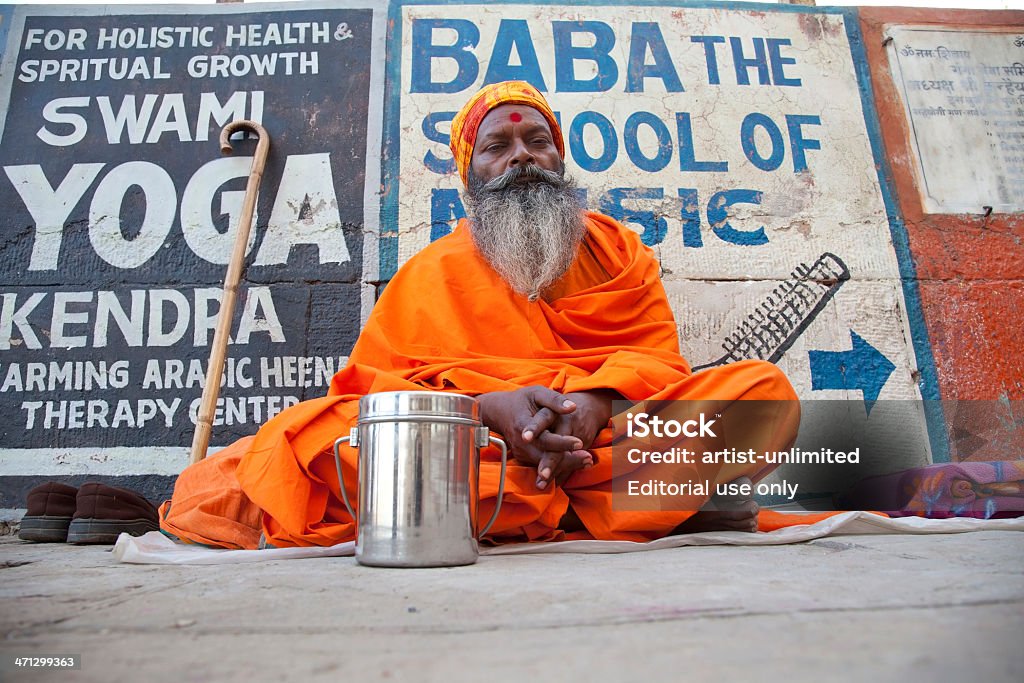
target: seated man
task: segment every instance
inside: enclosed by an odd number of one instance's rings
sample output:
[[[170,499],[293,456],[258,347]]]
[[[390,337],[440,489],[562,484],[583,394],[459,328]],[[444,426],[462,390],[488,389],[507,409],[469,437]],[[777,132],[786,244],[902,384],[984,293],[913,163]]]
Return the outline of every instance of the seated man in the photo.
[[[179,477],[172,500],[161,506],[162,529],[184,540],[232,548],[254,548],[263,540],[275,546],[330,545],[352,539],[356,528],[342,502],[332,452],[333,441],[356,423],[359,397],[379,391],[434,390],[477,396],[484,424],[507,440],[511,455],[502,507],[489,536],[497,542],[583,538],[647,541],[672,533],[713,529],[756,530],[756,507],[752,502],[733,512],[696,512],[706,497],[686,511],[628,511],[612,506],[611,418],[614,399],[658,405],[675,400],[785,400],[792,407],[771,419],[764,448],[787,449],[795,438],[799,407],[791,385],[774,365],[750,360],[693,374],[679,352],[676,327],[654,257],[635,233],[608,217],[581,209],[573,180],[564,176],[562,133],[541,93],[522,81],[490,85],[473,96],[452,122],[451,147],[466,190],[468,217],[451,234],[430,244],[401,268],[378,301],[343,370],[334,376],[328,396],[294,405],[265,424],[259,432],[186,469]],[[480,479],[481,520],[493,513],[500,469],[495,448],[483,452]],[[766,474],[757,468],[736,466],[717,469],[708,478],[721,482]],[[345,447],[341,452],[349,496],[355,496],[357,450]]]

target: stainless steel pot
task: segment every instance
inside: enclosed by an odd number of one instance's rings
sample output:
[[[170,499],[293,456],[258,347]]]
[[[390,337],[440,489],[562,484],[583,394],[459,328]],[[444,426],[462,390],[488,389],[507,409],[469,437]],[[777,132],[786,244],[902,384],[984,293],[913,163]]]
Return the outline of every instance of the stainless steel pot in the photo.
[[[356,558],[363,565],[401,567],[457,566],[475,563],[479,554],[478,541],[490,528],[500,512],[507,462],[507,448],[503,441],[492,436],[480,420],[479,402],[475,398],[449,393],[424,391],[404,391],[369,394],[360,399],[358,422],[348,436],[335,440],[334,452],[343,501],[357,523]],[[501,447],[502,465],[496,506],[491,518],[478,533],[479,449],[491,443]],[[340,464],[339,447],[346,442],[359,449],[357,510],[353,509],[347,495]]]

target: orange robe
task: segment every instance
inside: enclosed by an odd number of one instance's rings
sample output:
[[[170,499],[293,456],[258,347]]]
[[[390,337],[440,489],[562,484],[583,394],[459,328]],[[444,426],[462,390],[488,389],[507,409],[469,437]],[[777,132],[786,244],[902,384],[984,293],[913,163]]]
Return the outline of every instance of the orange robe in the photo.
[[[273,546],[331,545],[354,538],[355,525],[341,501],[333,457],[333,442],[356,422],[359,396],[374,392],[430,389],[474,395],[540,384],[564,393],[611,388],[629,400],[796,400],[792,387],[776,366],[760,361],[746,361],[693,374],[679,351],[674,318],[659,277],[659,264],[636,234],[606,216],[587,213],[588,232],[575,263],[545,298],[532,302],[512,291],[476,249],[464,219],[452,234],[429,245],[400,269],[377,303],[344,368],[334,376],[328,396],[292,406],[263,425],[255,436],[241,439],[214,456],[187,468],[178,479],[172,500],[161,506],[162,529],[184,540],[229,548],[256,548],[261,535]],[[501,511],[488,536],[497,541],[556,540],[568,537],[556,528],[570,504],[587,529],[570,537],[646,541],[664,536],[694,512],[690,511],[625,511],[612,506],[611,428],[602,431],[592,448],[595,466],[573,473],[563,485],[537,490],[535,468],[510,461]],[[498,489],[499,453],[492,446],[481,453],[480,519],[490,518]],[[795,437],[797,411],[767,437],[766,447],[787,448]],[[358,452],[342,447],[343,469],[350,499],[355,500]],[[736,467],[709,474],[716,481],[765,474]]]

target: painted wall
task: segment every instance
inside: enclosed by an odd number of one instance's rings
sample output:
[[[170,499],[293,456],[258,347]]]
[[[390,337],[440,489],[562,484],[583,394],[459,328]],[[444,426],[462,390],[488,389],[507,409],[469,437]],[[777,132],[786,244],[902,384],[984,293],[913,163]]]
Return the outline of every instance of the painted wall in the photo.
[[[1022,12],[879,11],[763,5],[653,2],[564,4],[369,2],[88,9],[82,6],[1,8],[0,31],[8,31],[0,79],[4,115],[0,143],[0,232],[0,507],[18,506],[25,489],[44,478],[109,479],[160,497],[186,462],[226,262],[255,141],[238,139],[234,156],[220,157],[215,138],[225,121],[246,116],[261,122],[273,137],[212,445],[225,445],[294,401],[321,395],[331,373],[343,364],[380,285],[411,255],[446,232],[463,211],[446,138],[451,115],[484,83],[515,77],[530,80],[547,94],[567,134],[567,168],[585,190],[588,206],[622,219],[659,253],[685,356],[697,367],[756,356],[779,363],[804,399],[852,399],[906,466],[954,458],[1021,457],[1013,413],[1023,377],[1013,342],[1021,321],[1021,230],[1018,213],[924,215],[911,162],[907,117],[882,42],[886,23],[932,23],[1024,29]],[[950,440],[947,427],[965,427],[971,404],[918,410],[911,419],[884,422],[891,406],[938,397],[1001,400],[1011,420],[988,409],[991,430]]]
[[[1024,448],[1021,436],[1019,402],[1024,396],[1024,362],[1020,353],[1024,314],[1024,225],[1020,211],[994,211],[987,215],[986,207],[1002,201],[995,194],[969,211],[926,213],[922,180],[915,166],[914,135],[891,68],[892,47],[885,45],[887,28],[895,25],[950,30],[1004,40],[1006,60],[991,66],[1010,67],[991,73],[979,69],[974,75],[982,92],[984,80],[995,84],[1024,82],[1011,65],[1024,62],[1024,22],[1020,12],[932,11],[908,9],[861,8],[860,15],[891,179],[887,179],[892,187],[912,255],[913,277],[920,295],[941,398],[969,401],[998,401],[1001,405],[948,404],[946,418],[954,437],[949,444],[953,460],[1020,458]],[[985,128],[988,134],[972,156],[987,158],[992,166],[1024,139],[1024,89],[1001,87],[986,90],[1017,99],[1009,126]],[[1022,195],[1019,185],[1011,195],[1019,202]]]
[[[246,434],[290,404],[324,394],[331,375],[343,365],[374,294],[377,222],[385,12],[372,2],[331,9],[327,3],[267,7],[133,7],[110,13],[103,7],[16,8],[11,17],[0,90],[5,95],[0,202],[5,207],[0,261],[3,265],[0,417],[4,440],[3,471],[17,476],[20,489],[35,475],[155,476],[140,486],[164,487],[186,462],[225,271],[256,140],[237,139],[232,156],[221,156],[217,139],[222,125],[234,118],[253,118],[271,131],[272,144],[260,196],[242,295],[236,310],[225,381],[212,442],[216,448]]]

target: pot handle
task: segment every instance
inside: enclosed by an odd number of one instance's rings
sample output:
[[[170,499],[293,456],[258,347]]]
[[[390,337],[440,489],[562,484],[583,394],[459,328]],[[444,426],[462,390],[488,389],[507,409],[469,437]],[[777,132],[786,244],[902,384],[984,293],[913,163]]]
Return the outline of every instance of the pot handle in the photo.
[[[504,489],[507,466],[507,457],[508,453],[506,444],[503,440],[489,435],[489,429],[486,427],[479,427],[477,441],[478,446],[485,446],[489,443],[498,446],[501,450],[502,454],[501,463],[501,471],[495,509],[490,519],[478,535],[478,539],[482,538],[489,530],[498,517],[501,507]]]
[[[359,444],[358,433],[358,427],[352,427],[349,436],[338,438],[334,443],[334,455],[337,471],[342,499],[344,504],[355,522],[357,519],[357,515],[348,498],[341,468],[339,450],[341,444],[348,442],[353,448],[358,448]]]

